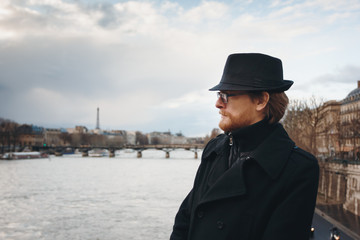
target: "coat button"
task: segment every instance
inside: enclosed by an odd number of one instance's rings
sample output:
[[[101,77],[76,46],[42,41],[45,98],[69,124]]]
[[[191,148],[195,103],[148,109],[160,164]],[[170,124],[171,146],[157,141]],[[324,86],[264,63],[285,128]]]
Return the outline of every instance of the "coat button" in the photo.
[[[199,219],[200,218],[203,218],[204,216],[204,212],[202,211],[198,211],[197,215]]]
[[[224,225],[225,224],[221,221],[218,221],[217,224],[217,228],[221,230],[222,228],[223,230]]]

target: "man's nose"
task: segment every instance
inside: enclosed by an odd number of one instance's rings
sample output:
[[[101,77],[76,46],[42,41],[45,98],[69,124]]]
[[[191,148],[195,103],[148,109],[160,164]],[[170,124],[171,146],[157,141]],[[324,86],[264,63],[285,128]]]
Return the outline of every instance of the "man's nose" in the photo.
[[[219,97],[216,102],[215,104],[216,108],[222,109],[220,108],[225,108],[225,103],[223,103],[223,102],[220,97]]]

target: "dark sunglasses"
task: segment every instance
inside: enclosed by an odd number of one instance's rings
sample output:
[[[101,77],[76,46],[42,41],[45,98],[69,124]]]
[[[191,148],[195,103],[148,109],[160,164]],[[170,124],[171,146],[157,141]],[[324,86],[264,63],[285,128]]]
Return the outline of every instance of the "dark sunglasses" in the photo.
[[[228,103],[228,98],[232,96],[236,96],[248,94],[245,92],[241,93],[237,93],[231,94],[221,92],[217,92],[217,97],[220,98],[223,103]]]

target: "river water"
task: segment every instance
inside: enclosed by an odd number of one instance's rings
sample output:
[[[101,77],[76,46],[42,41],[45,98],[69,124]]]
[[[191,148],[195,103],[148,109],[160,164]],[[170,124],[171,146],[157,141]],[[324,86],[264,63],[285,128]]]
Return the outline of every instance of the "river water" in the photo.
[[[165,151],[145,150],[141,159],[137,158],[135,153],[118,152],[114,158],[104,157],[100,158],[86,157],[71,155],[60,157],[51,156],[45,159],[0,161],[0,239],[9,240],[70,240],[80,239],[89,240],[140,240],[169,239],[175,215],[181,202],[191,188],[197,168],[200,162],[201,152],[198,159],[194,159],[194,153],[190,151],[177,150],[170,153],[170,159],[165,159]]]

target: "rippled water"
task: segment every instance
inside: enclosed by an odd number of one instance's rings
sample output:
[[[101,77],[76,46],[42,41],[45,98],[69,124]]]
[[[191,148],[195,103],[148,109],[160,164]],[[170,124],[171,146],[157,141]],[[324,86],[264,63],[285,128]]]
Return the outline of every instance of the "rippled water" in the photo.
[[[164,151],[143,151],[143,159],[136,158],[136,153],[128,153],[122,152],[114,158],[95,158],[75,156],[56,157],[52,156],[48,159],[5,161],[0,161],[0,239],[26,240],[42,239],[61,240],[76,239],[105,240],[109,239],[140,240],[169,239],[174,217],[181,202],[190,189],[198,166],[201,161],[194,159],[194,152],[177,150],[171,153],[171,158],[166,160]]]

